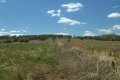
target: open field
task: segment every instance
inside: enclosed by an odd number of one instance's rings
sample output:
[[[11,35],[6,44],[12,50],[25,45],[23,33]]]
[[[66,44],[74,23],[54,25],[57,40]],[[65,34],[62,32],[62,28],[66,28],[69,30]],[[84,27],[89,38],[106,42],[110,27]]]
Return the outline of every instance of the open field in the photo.
[[[120,80],[120,42],[114,41],[102,41],[90,40],[86,40],[72,39],[69,41],[66,39],[59,39],[59,44],[56,40],[55,42],[49,41],[40,42],[32,43],[34,42],[28,43],[0,43],[0,80]]]

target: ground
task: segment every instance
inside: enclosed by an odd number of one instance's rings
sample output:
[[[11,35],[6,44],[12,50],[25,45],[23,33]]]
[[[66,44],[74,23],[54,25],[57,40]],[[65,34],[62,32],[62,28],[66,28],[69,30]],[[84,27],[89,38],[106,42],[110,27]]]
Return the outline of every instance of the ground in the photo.
[[[50,41],[38,42],[32,41],[28,43],[0,43],[0,80],[120,80],[120,42],[114,41],[104,41],[90,40],[86,40],[72,39],[68,41],[68,39],[59,39],[59,44],[58,41],[53,42],[52,40]]]

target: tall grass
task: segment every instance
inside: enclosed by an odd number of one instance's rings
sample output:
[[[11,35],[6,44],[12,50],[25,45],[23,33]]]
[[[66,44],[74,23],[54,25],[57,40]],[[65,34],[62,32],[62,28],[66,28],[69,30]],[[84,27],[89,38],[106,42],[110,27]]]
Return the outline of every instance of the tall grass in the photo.
[[[0,80],[39,80],[37,79],[31,79],[34,78],[39,78],[43,76],[41,75],[45,75],[50,72],[54,70],[55,66],[57,63],[57,48],[55,44],[47,43],[40,43],[36,44],[0,44]]]
[[[107,45],[109,42],[94,41],[81,41],[77,43],[72,41],[70,42],[65,42],[65,44],[60,48],[59,55],[59,61],[58,72],[56,72],[57,74],[56,79],[52,78],[55,80],[57,79],[58,80],[120,80],[120,62],[119,54],[118,54],[120,49],[120,45],[113,42],[113,44],[111,41],[109,45]],[[117,52],[116,49],[114,52],[114,48],[115,50],[117,46],[118,48]],[[82,43],[83,42],[85,43]]]
[[[23,43],[13,43],[9,44],[1,43],[0,46],[0,80],[120,80],[120,43],[118,42],[97,41],[81,40],[76,40],[78,39],[68,41],[64,39],[62,40],[60,40],[59,44],[56,44],[56,42],[51,42]]]

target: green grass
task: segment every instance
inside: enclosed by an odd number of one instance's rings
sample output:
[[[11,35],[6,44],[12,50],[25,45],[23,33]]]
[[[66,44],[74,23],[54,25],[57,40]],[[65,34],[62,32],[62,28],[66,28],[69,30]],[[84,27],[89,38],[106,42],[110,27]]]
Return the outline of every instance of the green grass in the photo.
[[[30,43],[32,44],[0,44],[0,80],[24,80],[28,78],[29,74],[33,75],[31,76],[36,76],[33,74],[46,74],[54,70],[56,64],[58,63],[57,60],[57,46],[55,44],[47,43],[40,43],[34,44]]]
[[[4,43],[0,43],[0,80],[120,80],[120,43],[118,42],[106,41],[82,40],[74,39],[69,42],[67,40],[63,39],[62,39],[59,41],[63,43],[60,45],[56,44],[56,42],[47,42],[27,43],[10,43],[12,44]],[[113,62],[114,60],[116,72],[112,66],[112,60]]]

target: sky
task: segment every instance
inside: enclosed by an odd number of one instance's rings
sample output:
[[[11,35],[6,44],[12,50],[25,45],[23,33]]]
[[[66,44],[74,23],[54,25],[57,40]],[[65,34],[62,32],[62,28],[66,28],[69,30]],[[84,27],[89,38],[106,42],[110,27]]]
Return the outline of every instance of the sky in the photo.
[[[5,35],[11,35],[11,36],[15,35],[19,36],[20,35],[31,35],[50,34],[57,34],[68,35],[87,36],[93,36],[105,34],[109,34],[114,33],[120,35],[120,0],[0,0],[0,36]]]

